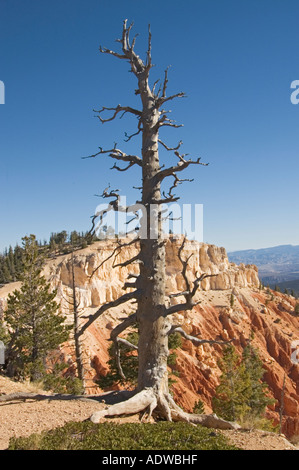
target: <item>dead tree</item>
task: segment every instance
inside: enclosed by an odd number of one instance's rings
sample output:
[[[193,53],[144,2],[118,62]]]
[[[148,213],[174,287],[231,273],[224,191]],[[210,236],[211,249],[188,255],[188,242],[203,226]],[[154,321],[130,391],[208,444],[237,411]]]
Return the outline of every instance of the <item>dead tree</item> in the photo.
[[[286,374],[284,374],[283,383],[281,393],[281,401],[279,411],[279,433],[282,434],[283,416],[284,407],[285,403],[285,396],[286,378]]]
[[[130,42],[131,23],[128,27],[126,19],[123,24],[122,38],[117,40],[121,46],[121,53],[100,47],[100,52],[128,62],[131,70],[137,80],[136,95],[140,96],[141,104],[140,110],[129,106],[103,107],[96,112],[102,124],[129,113],[137,117],[137,132],[127,137],[128,141],[134,136],[141,135],[141,156],[127,154],[115,146],[111,149],[106,150],[100,147],[98,152],[85,158],[91,158],[106,154],[118,162],[124,162],[127,166],[121,167],[114,163],[112,168],[122,172],[134,167],[139,167],[142,173],[141,196],[141,203],[145,211],[140,221],[142,235],[139,240],[140,251],[136,257],[116,266],[125,266],[138,262],[140,268],[138,276],[130,275],[130,280],[123,287],[131,290],[119,298],[100,307],[97,312],[90,317],[82,328],[81,333],[106,310],[132,300],[136,301],[136,312],[121,322],[111,333],[111,339],[117,344],[123,340],[120,336],[128,327],[137,322],[139,330],[138,356],[139,360],[138,385],[133,396],[126,401],[112,406],[106,410],[95,413],[91,418],[95,423],[105,416],[129,414],[145,411],[150,418],[153,411],[168,420],[182,420],[211,427],[234,428],[235,424],[227,422],[214,415],[194,415],[186,413],[175,403],[169,392],[167,363],[168,351],[168,337],[172,332],[177,331],[196,344],[224,342],[200,339],[186,335],[180,325],[172,325],[170,319],[171,314],[190,310],[197,304],[195,297],[201,282],[207,275],[203,274],[190,282],[186,273],[189,257],[185,260],[182,255],[183,245],[179,253],[186,290],[172,295],[184,299],[182,303],[173,305],[167,299],[165,288],[165,238],[162,231],[162,204],[172,203],[180,199],[172,192],[181,181],[178,175],[192,165],[203,165],[199,159],[186,159],[186,155],[179,152],[182,142],[172,148],[163,142],[159,136],[160,130],[166,127],[179,128],[177,124],[169,118],[165,105],[174,99],[184,97],[183,91],[167,97],[168,71],[167,68],[160,87],[156,92],[157,82],[150,88],[149,75],[152,67],[151,44],[151,32],[149,27],[148,38],[148,47],[145,62],[135,52],[136,35]],[[119,191],[108,188],[101,194],[105,198],[112,198],[108,209],[128,211],[133,209],[120,207]],[[177,162],[166,168],[160,165],[159,154],[159,143],[169,152],[173,152]],[[174,179],[167,194],[161,191],[161,184],[169,177]],[[155,237],[151,231],[151,210],[154,206],[155,213]],[[93,223],[97,216],[102,218],[105,211],[94,216]],[[125,244],[119,243],[115,252]]]
[[[64,301],[69,305],[69,309],[73,312],[73,334],[75,354],[75,360],[78,378],[81,380],[83,389],[85,394],[86,385],[85,382],[85,374],[83,358],[82,339],[81,322],[82,310],[80,307],[80,299],[77,294],[76,282],[75,275],[75,270],[74,251],[72,250],[70,262],[70,275],[71,295],[67,298],[63,296]]]
[[[80,301],[78,301],[76,293],[75,271],[74,264],[74,254],[72,250],[71,262],[72,276],[72,288],[73,306],[74,328],[74,333],[75,353],[77,369],[78,377],[82,382],[83,388],[85,390],[84,370],[83,359],[83,354],[81,342],[80,325]]]

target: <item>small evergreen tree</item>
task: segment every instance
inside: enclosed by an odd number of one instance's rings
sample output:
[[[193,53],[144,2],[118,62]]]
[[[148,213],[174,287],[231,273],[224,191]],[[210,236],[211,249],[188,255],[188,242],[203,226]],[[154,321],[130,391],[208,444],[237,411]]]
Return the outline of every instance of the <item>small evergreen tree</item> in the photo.
[[[203,401],[199,399],[194,405],[193,409],[193,413],[197,414],[201,414],[205,413],[205,409]]]
[[[241,378],[247,385],[243,392],[243,399],[247,406],[249,413],[252,417],[261,417],[264,413],[267,406],[273,403],[273,400],[269,398],[266,394],[268,387],[266,383],[262,381],[265,371],[261,360],[256,349],[252,345],[250,340],[248,344],[244,349],[242,355],[242,363],[244,366]]]
[[[97,383],[100,387],[104,389],[112,387],[116,385],[125,385],[134,386],[137,384],[138,370],[138,357],[134,351],[128,346],[122,343],[116,345],[113,343],[108,350],[109,358],[108,364],[110,369],[108,374],[105,376],[101,376]],[[126,340],[137,347],[139,335],[136,331],[130,333],[126,336]]]
[[[138,354],[130,346],[121,342],[118,344],[112,344],[108,351],[110,359],[109,359],[108,363],[110,370],[106,376],[101,376],[97,383],[100,387],[104,389],[116,386],[117,385],[124,385],[132,387],[137,386],[138,372]],[[170,350],[167,363],[170,367],[175,365],[176,361],[176,356],[175,349],[181,347],[181,336],[177,333],[172,333],[169,337],[168,345]],[[139,337],[138,330],[130,332],[126,337],[126,340],[137,348]],[[171,384],[175,383],[175,380],[169,378],[169,383]],[[172,375],[179,375],[176,371],[172,369]]]
[[[265,370],[257,352],[252,346],[250,340],[248,345],[244,348],[241,359],[238,355],[234,347],[230,344],[224,351],[223,358],[219,362],[219,366],[222,372],[220,379],[220,383],[216,390],[216,394],[212,401],[213,403],[213,410],[220,416],[231,421],[252,422],[258,422],[268,429],[272,426],[268,423],[262,423],[262,419],[267,405],[272,404],[273,400],[269,398],[266,394],[267,385],[262,380]]]
[[[64,326],[64,318],[58,311],[58,305],[55,301],[56,292],[51,292],[49,284],[41,273],[44,260],[34,235],[23,238],[23,262],[24,270],[21,277],[22,287],[9,295],[5,315],[5,319],[10,336],[10,340],[8,348],[8,374],[20,378],[29,377],[31,381],[41,379],[46,369],[45,361],[49,351],[53,350],[68,339],[68,328]]]
[[[241,379],[244,367],[240,363],[240,358],[236,352],[235,348],[230,344],[224,349],[222,358],[218,363],[222,374],[220,377],[220,382],[216,390],[216,393],[212,400],[213,410],[220,416],[230,421],[235,421],[245,412],[242,397],[242,393],[246,385],[244,385]]]

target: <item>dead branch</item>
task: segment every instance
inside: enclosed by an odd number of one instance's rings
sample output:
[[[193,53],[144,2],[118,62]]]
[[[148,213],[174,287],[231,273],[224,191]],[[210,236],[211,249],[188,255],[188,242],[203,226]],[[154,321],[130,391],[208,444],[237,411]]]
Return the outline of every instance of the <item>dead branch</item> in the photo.
[[[169,190],[167,194],[163,191],[163,199],[155,202],[158,204],[166,204],[170,203],[175,202],[181,198],[177,196],[176,196],[172,193],[173,191],[178,185],[183,183],[184,182],[192,182],[195,180],[193,179],[179,179],[176,174],[177,173],[172,174],[173,178],[174,176],[174,181],[173,185],[169,188]]]
[[[100,317],[103,313],[111,308],[114,308],[133,299],[138,299],[140,294],[139,290],[135,290],[134,292],[127,293],[115,300],[107,303],[101,306],[94,314],[90,315],[87,317],[80,317],[83,318],[88,318],[88,320],[81,328],[79,333],[80,337],[84,332],[96,319]]]
[[[63,394],[58,393],[49,395],[45,394],[24,393],[14,393],[6,395],[0,395],[0,403],[12,402],[19,401],[33,400],[37,401],[48,400],[46,401],[63,400],[77,400],[89,402],[96,402],[97,400],[91,398],[87,398],[81,395]]]
[[[173,127],[175,128],[179,128],[185,126],[182,124],[176,124],[175,121],[168,118],[166,113],[164,112],[156,125],[156,128],[154,129],[158,130],[160,127],[167,126]]]
[[[157,401],[153,389],[145,389],[135,395],[124,402],[118,403],[108,408],[108,409],[95,412],[91,417],[90,420],[95,423],[99,423],[102,418],[106,416],[112,416],[126,414],[135,414],[144,410],[154,403],[156,407]]]
[[[134,134],[128,135],[125,131],[125,137],[126,137],[125,141],[128,142],[135,136],[139,135],[140,133],[141,131],[142,133],[143,128],[141,126],[142,122],[140,119],[138,123],[138,128],[137,132],[133,133]]]
[[[126,243],[121,243],[118,239],[117,242],[118,246],[113,250],[111,254],[100,263],[93,271],[90,276],[90,280],[96,272],[110,259],[115,255],[116,257],[122,249],[126,247],[128,247],[138,242],[139,240],[139,238],[135,238],[137,239],[133,239]]]
[[[142,112],[136,109],[132,108],[128,106],[121,106],[120,104],[115,107],[107,107],[103,106],[100,110],[92,110],[97,113],[98,113],[97,118],[102,122],[100,123],[105,123],[114,120],[120,112],[122,112],[121,119],[125,113],[130,113],[140,117],[142,116]],[[114,112],[111,117],[104,119],[101,115],[106,111],[110,111]]]
[[[168,168],[162,170],[157,173],[156,177],[158,181],[162,181],[163,180],[167,177],[172,175],[173,176],[178,172],[180,172],[184,170],[190,166],[191,165],[197,164],[205,166],[209,165],[205,163],[200,162],[201,158],[200,157],[196,160],[188,159],[190,160],[185,160],[184,155],[180,155],[179,152],[175,151],[175,155],[179,158],[179,160],[178,164]]]
[[[4,395],[0,396],[0,402],[7,402],[19,400],[22,401],[30,400],[34,400],[38,401],[48,399],[49,397],[50,396],[40,394],[28,393],[11,393],[13,394]]]
[[[99,155],[105,154],[109,154],[109,158],[110,157],[119,161],[127,162],[131,164],[130,166],[134,165],[135,164],[141,167],[142,167],[142,161],[140,157],[133,155],[128,155],[124,152],[119,149],[116,148],[116,143],[113,149],[104,150],[102,147],[99,147],[100,151],[96,153],[85,157],[81,157],[83,158],[81,159],[94,158]]]
[[[236,340],[234,338],[226,341],[214,340],[200,339],[194,336],[188,334],[181,328],[183,327],[173,325],[170,329],[168,333],[168,335],[169,335],[176,332],[178,333],[186,339],[190,341],[197,346],[204,344],[215,344],[226,345]]]
[[[114,163],[112,167],[109,169],[115,169],[121,172],[127,171],[130,168],[135,164],[132,162],[128,164],[129,165],[123,168],[121,168]]]
[[[139,258],[139,254],[130,259],[124,262],[116,264],[113,264],[113,268],[120,267],[125,267],[131,264],[136,261],[140,261]]]
[[[168,147],[162,140],[158,139],[158,142],[168,151],[174,151],[178,150],[183,143],[183,141],[180,141],[176,147]]]
[[[124,20],[123,25],[123,29],[122,38],[117,40],[121,45],[123,54],[120,54],[109,49],[100,47],[100,52],[112,55],[120,59],[128,60],[131,66],[131,70],[137,77],[141,74],[148,76],[150,70],[152,66],[151,57],[151,32],[149,26],[148,46],[146,63],[144,63],[140,57],[135,53],[134,48],[136,39],[136,35],[130,45],[130,32],[133,26],[132,22],[127,28],[127,20]]]
[[[138,350],[138,346],[123,338],[117,337],[116,341],[119,343],[123,344],[128,347],[132,349]]]
[[[200,285],[200,282],[209,277],[213,277],[219,274],[209,274],[203,273],[198,276],[193,282],[193,287],[192,287],[187,275],[187,269],[189,261],[193,255],[193,252],[185,259],[183,259],[182,254],[184,247],[185,247],[186,237],[184,237],[181,245],[178,251],[178,256],[180,261],[182,265],[182,275],[186,286],[186,290],[176,293],[170,294],[169,298],[184,296],[186,301],[185,303],[173,305],[167,308],[165,312],[165,316],[182,311],[190,310],[202,302],[195,302],[193,300],[198,289]]]
[[[137,319],[137,317],[135,313],[131,315],[130,315],[127,317],[119,324],[113,329],[110,335],[110,339],[113,341],[124,331],[135,323],[136,323]]]
[[[127,379],[126,378],[123,371],[121,364],[120,351],[119,344],[123,344],[128,347],[132,349],[138,350],[138,346],[134,345],[126,339],[119,337],[122,332],[131,326],[136,322],[136,314],[132,314],[126,318],[118,325],[113,329],[110,335],[110,340],[114,342],[115,348],[115,354],[117,366],[119,373],[123,380]]]
[[[241,428],[241,426],[234,422],[227,421],[219,417],[215,414],[205,415],[207,414],[191,414],[184,411],[177,405],[169,393],[166,397],[169,404],[171,412],[171,417],[173,421],[179,421],[188,422],[194,424],[199,424],[203,426],[208,428],[223,429],[231,429],[236,430]]]
[[[191,301],[187,301],[187,302],[180,304],[176,304],[169,307],[165,309],[164,315],[165,317],[173,314],[176,313],[184,311],[192,310],[193,308],[201,303],[201,301],[195,302]],[[183,292],[182,295],[184,295]]]
[[[168,71],[170,67],[169,65],[165,70],[164,73],[164,79],[162,87],[161,85],[157,94],[155,94],[156,99],[156,103],[155,104],[157,109],[161,107],[165,102],[172,100],[176,98],[184,97],[186,96],[184,92],[182,92],[166,97],[166,92],[168,84]],[[156,85],[159,81],[156,81],[153,87],[152,92],[154,93]],[[160,95],[161,92],[161,97]]]

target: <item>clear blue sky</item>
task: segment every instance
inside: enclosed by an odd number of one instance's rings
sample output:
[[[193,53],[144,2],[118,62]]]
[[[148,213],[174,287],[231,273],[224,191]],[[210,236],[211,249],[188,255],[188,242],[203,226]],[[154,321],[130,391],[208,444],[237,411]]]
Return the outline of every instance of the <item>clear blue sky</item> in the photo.
[[[82,156],[94,153],[99,146],[110,149],[115,141],[124,151],[138,153],[140,148],[138,137],[129,145],[124,142],[124,132],[133,132],[135,120],[125,118],[103,125],[94,116],[93,108],[98,109],[102,106],[137,105],[135,77],[128,72],[128,63],[98,52],[99,45],[114,49],[119,46],[115,41],[121,34],[123,18],[134,22],[134,32],[140,33],[135,48],[142,56],[146,50],[147,24],[151,24],[153,62],[157,65],[152,71],[152,83],[163,74],[165,67],[171,65],[169,76],[169,94],[185,91],[188,97],[171,103],[173,118],[185,125],[181,130],[165,129],[161,137],[171,145],[183,140],[183,151],[208,163],[209,167],[193,167],[186,172],[185,177],[194,177],[196,181],[178,188],[182,203],[202,203],[204,207],[204,240],[233,250],[299,243],[299,159],[299,105],[290,104],[291,82],[299,79],[299,0],[153,0],[149,2],[141,0],[0,0],[0,80],[5,83],[6,103],[0,106],[0,153],[1,159],[0,182],[1,220],[0,249],[20,241],[22,236],[33,232],[40,239],[48,238],[51,231],[89,230],[91,216],[99,200],[94,196],[110,183],[132,198],[139,194],[130,187],[138,184],[139,173],[133,169],[125,173],[110,171],[111,161],[108,157],[83,160]],[[166,154],[170,164],[173,156]]]

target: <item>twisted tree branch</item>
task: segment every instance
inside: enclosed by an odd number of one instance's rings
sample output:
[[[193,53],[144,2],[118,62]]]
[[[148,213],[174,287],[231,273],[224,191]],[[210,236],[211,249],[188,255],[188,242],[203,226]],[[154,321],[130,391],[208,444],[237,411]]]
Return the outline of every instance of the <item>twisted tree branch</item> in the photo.
[[[187,269],[189,261],[193,255],[192,253],[184,260],[182,256],[182,253],[185,247],[186,237],[184,237],[181,245],[178,251],[178,256],[180,261],[182,265],[182,275],[184,279],[186,287],[186,290],[178,293],[169,294],[169,298],[184,296],[186,301],[185,303],[173,305],[167,308],[165,312],[165,316],[182,311],[190,310],[197,305],[201,303],[201,301],[195,302],[193,300],[197,291],[199,288],[200,284],[205,278],[217,276],[219,274],[209,274],[203,273],[198,276],[193,282],[193,287],[192,287],[187,275]]]
[[[94,158],[99,155],[105,154],[109,154],[109,157],[119,161],[128,162],[132,165],[129,166],[131,166],[135,164],[141,167],[142,167],[142,159],[139,157],[135,155],[128,155],[124,152],[119,149],[116,148],[116,143],[113,149],[105,150],[104,151],[102,147],[99,147],[100,151],[94,154],[88,156],[82,157],[82,159],[93,158]]]
[[[226,341],[214,340],[200,339],[194,336],[188,334],[183,330],[181,326],[179,326],[173,325],[170,329],[168,333],[168,335],[169,335],[176,332],[178,333],[186,339],[190,341],[197,346],[204,344],[215,344],[226,345],[236,340],[234,338]]]
[[[103,123],[109,122],[115,119],[120,112],[122,112],[121,119],[126,113],[130,113],[139,117],[143,116],[141,111],[128,106],[122,106],[119,104],[115,107],[107,107],[103,106],[100,110],[92,110],[97,113],[99,113],[98,114],[97,118]],[[101,115],[106,111],[112,111],[113,113],[111,117],[104,119]]]
[[[84,332],[96,319],[100,317],[103,313],[111,308],[114,308],[133,299],[138,299],[140,294],[140,290],[135,290],[135,291],[128,293],[127,293],[115,300],[107,303],[101,306],[94,314],[90,315],[87,317],[80,317],[83,318],[88,318],[88,321],[82,326],[80,331],[79,333],[80,337]]]

